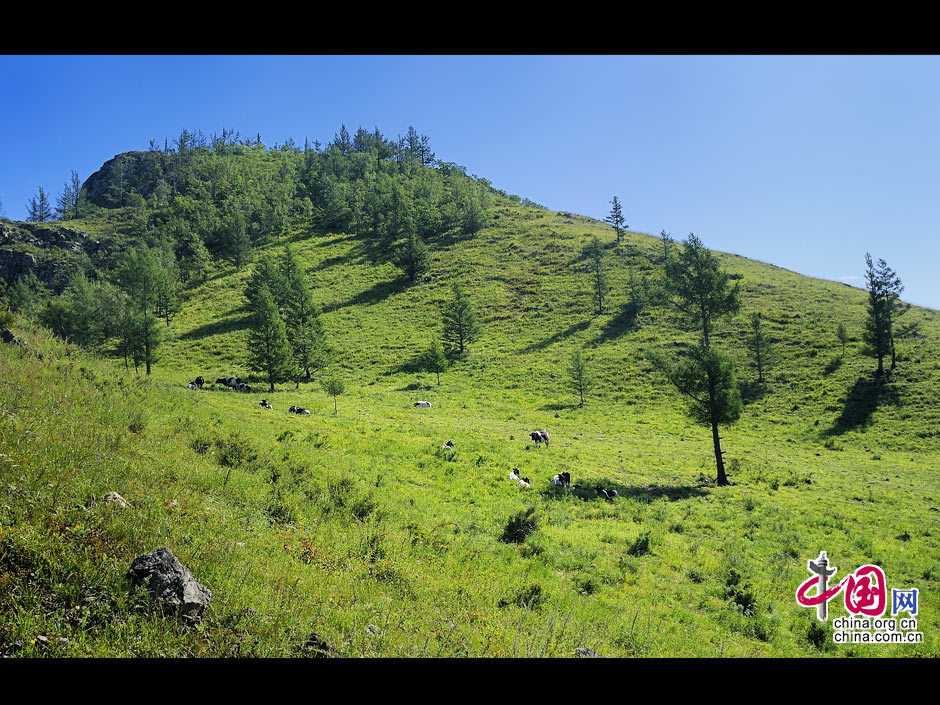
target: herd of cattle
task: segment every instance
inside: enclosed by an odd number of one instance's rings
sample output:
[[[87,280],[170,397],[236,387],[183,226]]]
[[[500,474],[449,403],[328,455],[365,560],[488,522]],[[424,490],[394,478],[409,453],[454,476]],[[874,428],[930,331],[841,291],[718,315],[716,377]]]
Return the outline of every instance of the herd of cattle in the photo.
[[[217,378],[216,384],[235,391],[244,392],[250,392],[255,391],[239,378],[234,376]],[[551,486],[572,490],[570,474],[566,471],[553,476],[550,481]],[[547,448],[550,442],[550,436],[547,430],[540,429],[530,432],[529,436],[538,449],[543,443]],[[530,487],[531,483],[528,477],[521,476],[518,467],[513,467],[507,478],[525,489]],[[600,487],[593,490],[598,495],[611,501],[618,496],[617,489]],[[449,440],[439,449],[445,454],[453,458],[455,453],[455,446],[453,440]],[[308,416],[312,413],[306,408],[292,405],[288,408],[289,413]],[[205,384],[204,378],[200,375],[186,386],[190,389],[202,389]],[[414,403],[414,408],[431,408],[431,401],[421,400]],[[258,405],[264,409],[273,409],[272,404],[266,399],[262,399]]]

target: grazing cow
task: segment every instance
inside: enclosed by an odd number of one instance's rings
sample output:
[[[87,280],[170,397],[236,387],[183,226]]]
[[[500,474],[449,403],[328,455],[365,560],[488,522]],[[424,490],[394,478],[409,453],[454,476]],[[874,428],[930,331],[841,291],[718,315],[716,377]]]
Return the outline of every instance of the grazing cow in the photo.
[[[549,435],[547,431],[543,430],[537,430],[530,433],[530,437],[535,443],[538,448],[542,442],[547,446],[549,445]]]
[[[619,495],[616,489],[608,489],[602,488],[599,490],[599,494],[600,494],[610,501]]]
[[[205,379],[201,376],[197,376],[197,377],[193,382],[193,383],[196,387],[201,388],[205,383]]]
[[[259,405],[262,408],[268,409],[272,409],[273,408],[269,401],[265,399],[262,399]]]
[[[196,386],[192,383],[188,383],[187,386],[188,389],[192,390],[196,389]]]
[[[431,408],[431,403],[428,401],[421,400],[423,401],[419,401],[415,402],[414,406],[417,408]]]
[[[567,471],[559,474],[554,475],[550,482],[554,486],[566,487],[570,487],[570,475]]]
[[[301,415],[310,415],[310,411],[302,407],[294,406],[289,407],[289,412]]]
[[[451,440],[447,440],[443,445],[442,447],[445,448],[450,449],[454,448],[455,443]]]

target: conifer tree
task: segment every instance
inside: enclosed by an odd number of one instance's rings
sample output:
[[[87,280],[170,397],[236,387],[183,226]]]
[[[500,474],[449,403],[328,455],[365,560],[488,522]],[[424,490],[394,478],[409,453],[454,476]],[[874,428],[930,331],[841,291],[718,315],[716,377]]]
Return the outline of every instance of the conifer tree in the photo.
[[[736,313],[740,306],[739,284],[730,285],[730,276],[721,269],[717,259],[694,234],[690,234],[677,256],[669,259],[666,267],[669,290],[676,308],[694,322],[700,333],[699,344],[683,358],[672,359],[653,353],[648,356],[678,391],[690,400],[689,412],[692,417],[710,426],[717,471],[716,484],[724,485],[728,484],[720,441],[719,425],[733,423],[740,415],[741,401],[732,361],[710,346],[715,323],[721,318]]]
[[[605,220],[613,227],[616,233],[618,246],[621,242],[622,238],[626,226],[624,217],[622,211],[622,206],[616,194],[611,201],[611,209],[609,214]]]
[[[840,322],[837,326],[836,331],[836,337],[838,341],[841,345],[841,356],[844,360],[845,352],[845,347],[849,339],[847,331],[844,323]]]
[[[396,255],[396,264],[404,273],[410,282],[414,283],[420,280],[430,271],[431,257],[428,247],[412,228],[404,243],[400,247]]]
[[[602,244],[596,235],[586,249],[590,264],[590,269],[592,281],[594,302],[594,309],[597,314],[602,314],[605,309],[605,304],[608,288],[606,273],[604,267],[604,249]]]
[[[40,185],[37,195],[31,198],[27,205],[28,213],[27,220],[32,222],[43,223],[53,219],[53,213],[49,198],[43,187]]]
[[[763,325],[762,317],[760,313],[753,313],[750,319],[750,329],[747,344],[757,375],[757,384],[764,384],[764,372],[770,360],[771,347],[765,331]]]
[[[435,373],[437,377],[437,384],[440,385],[440,374],[447,370],[448,361],[440,340],[434,340],[429,348],[425,353],[423,362],[425,370]]]
[[[262,286],[257,294],[252,323],[248,339],[248,362],[250,369],[264,374],[269,384],[269,391],[274,392],[276,383],[287,381],[294,374],[295,368],[292,351],[288,341],[285,323],[279,312],[273,296],[267,286]]]
[[[469,298],[460,285],[454,284],[452,291],[452,297],[450,301],[446,302],[442,309],[443,325],[442,344],[448,355],[460,357],[466,354],[469,345],[478,338],[480,331],[480,326],[477,320]]]
[[[295,361],[303,376],[304,381],[309,382],[314,371],[322,368],[328,362],[328,349],[326,337],[319,310],[315,303],[305,275],[288,246],[285,250],[281,264],[280,273],[283,289],[283,315]]]
[[[579,348],[571,356],[568,369],[569,383],[571,388],[579,398],[579,407],[584,407],[585,397],[591,384],[592,379],[582,352]]]

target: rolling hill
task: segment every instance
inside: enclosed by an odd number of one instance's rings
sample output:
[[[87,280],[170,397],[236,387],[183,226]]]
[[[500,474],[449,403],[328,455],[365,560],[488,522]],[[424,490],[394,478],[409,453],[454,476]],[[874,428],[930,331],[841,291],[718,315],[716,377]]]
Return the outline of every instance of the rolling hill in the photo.
[[[194,376],[259,378],[245,366],[249,318],[242,291],[251,269],[216,260],[206,280],[187,289],[151,377],[136,375],[117,356],[80,350],[19,315],[9,325],[21,344],[0,346],[0,652],[33,655],[571,656],[581,647],[605,656],[938,656],[940,619],[924,599],[921,645],[835,646],[812,612],[796,606],[793,593],[820,549],[845,571],[868,561],[884,567],[891,585],[919,587],[924,597],[936,592],[940,566],[937,520],[940,474],[940,314],[916,307],[907,316],[921,324],[922,336],[901,344],[898,367],[886,385],[872,380],[874,362],[860,353],[865,292],[731,254],[717,255],[742,288],[742,312],[717,328],[715,344],[735,359],[746,405],[739,421],[722,432],[732,486],[716,488],[709,431],[686,417],[683,402],[646,360],[645,352],[674,350],[695,339],[673,308],[654,304],[635,318],[625,305],[631,277],[655,277],[663,264],[659,238],[630,231],[619,246],[603,221],[545,209],[486,186],[488,225],[469,237],[446,233],[429,239],[433,260],[428,278],[410,286],[362,233],[289,224],[253,249],[251,260],[290,247],[308,275],[336,356],[333,371],[347,383],[336,413],[317,383],[281,384],[275,394],[186,389]],[[135,555],[168,546],[214,594],[205,619],[194,629],[151,611],[123,577]],[[420,371],[415,359],[440,332],[440,307],[455,281],[465,285],[481,319],[482,337],[440,379]],[[119,246],[134,211],[106,202],[90,216],[59,225]],[[594,315],[584,247],[595,235],[606,244],[612,299],[606,313]],[[775,353],[764,385],[756,385],[746,352],[747,320],[752,311],[762,313]],[[568,357],[582,348],[595,378],[583,409],[565,383]],[[616,488],[617,499],[554,491],[548,480],[564,470],[581,486]],[[532,506],[538,527],[520,543],[501,541],[509,517]],[[536,427],[551,430],[551,446],[536,449],[527,436]],[[113,490],[128,500],[128,509],[90,500]],[[834,330],[841,321],[852,337],[843,360]],[[514,465],[532,480],[528,490],[506,480]],[[288,415],[289,405],[307,406],[310,417]],[[88,192],[108,193],[96,175]],[[439,449],[450,438],[454,454]]]

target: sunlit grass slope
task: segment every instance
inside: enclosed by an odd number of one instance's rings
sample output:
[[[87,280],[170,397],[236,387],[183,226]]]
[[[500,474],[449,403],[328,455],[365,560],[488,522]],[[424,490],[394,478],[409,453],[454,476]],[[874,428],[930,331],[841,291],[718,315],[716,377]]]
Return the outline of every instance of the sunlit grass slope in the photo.
[[[652,371],[641,352],[671,348],[695,338],[667,308],[652,308],[632,322],[622,312],[630,270],[652,276],[661,265],[661,243],[632,232],[618,249],[608,228],[590,219],[511,204],[494,207],[495,222],[472,239],[436,243],[430,280],[407,288],[391,265],[373,262],[365,243],[350,235],[292,236],[289,242],[311,276],[347,388],[334,418],[331,401],[314,384],[255,394],[186,390],[193,376],[251,375],[244,365],[247,324],[241,291],[248,271],[221,273],[192,292],[173,324],[152,379],[137,378],[118,361],[91,359],[18,322],[27,346],[0,348],[0,650],[21,641],[20,653],[68,655],[302,655],[312,632],[331,655],[571,655],[581,646],[609,656],[937,655],[940,618],[930,605],[940,571],[937,519],[940,401],[940,320],[935,312],[915,309],[925,337],[906,343],[888,391],[869,381],[874,362],[859,355],[865,293],[732,255],[720,257],[742,285],[744,308],[718,335],[717,344],[737,359],[742,380],[752,382],[743,343],[750,312],[763,312],[776,352],[765,387],[748,386],[743,417],[723,435],[733,486],[719,489],[703,481],[714,473],[708,432],[686,419],[681,401]],[[922,588],[921,645],[837,647],[814,631],[815,616],[794,603],[793,593],[820,548],[845,572],[866,561],[883,565],[892,586]],[[214,593],[210,611],[195,631],[152,613],[122,578],[133,557],[160,546],[170,547]],[[441,380],[414,370],[414,359],[440,331],[439,306],[456,280],[467,286],[483,322],[483,336]],[[596,234],[609,244],[610,312],[595,317],[581,247]],[[567,358],[577,346],[585,348],[596,380],[583,410],[564,386]],[[614,501],[550,492],[549,477],[567,469],[577,484],[613,487],[622,495]],[[539,527],[520,544],[500,541],[509,516],[532,506]],[[114,489],[132,504],[124,511],[85,501]],[[834,330],[843,321],[855,339],[842,361]],[[526,434],[536,427],[551,431],[552,446],[535,450]],[[505,479],[514,465],[533,481],[528,491]],[[286,413],[292,403],[312,409],[309,418]],[[455,441],[455,457],[437,451],[446,439]],[[417,399],[431,400],[432,409],[414,409]],[[272,400],[273,411],[258,408],[261,397]]]

